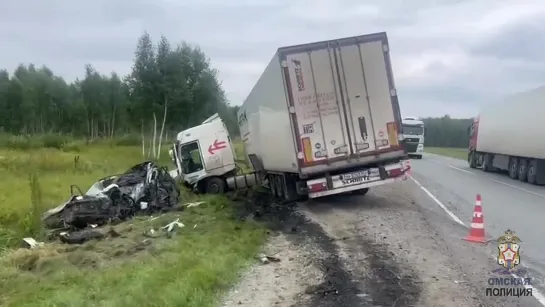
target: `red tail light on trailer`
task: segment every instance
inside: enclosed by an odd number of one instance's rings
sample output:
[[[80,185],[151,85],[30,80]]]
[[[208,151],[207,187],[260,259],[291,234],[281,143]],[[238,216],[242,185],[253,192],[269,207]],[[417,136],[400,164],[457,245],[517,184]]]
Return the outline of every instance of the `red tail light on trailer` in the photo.
[[[327,190],[327,184],[324,182],[320,183],[311,184],[309,187],[309,191],[312,193],[315,192],[319,192]]]

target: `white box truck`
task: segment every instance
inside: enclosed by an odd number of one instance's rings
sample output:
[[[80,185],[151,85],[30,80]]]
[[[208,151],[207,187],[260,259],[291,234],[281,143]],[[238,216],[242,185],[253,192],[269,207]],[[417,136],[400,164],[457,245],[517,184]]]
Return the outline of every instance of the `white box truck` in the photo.
[[[506,171],[511,178],[541,185],[545,184],[545,121],[542,116],[545,112],[545,86],[536,89],[506,97],[502,102],[486,106],[474,120],[473,124],[467,129],[470,136],[468,161],[471,168],[481,167],[485,172],[496,171]]]
[[[386,32],[367,35],[279,48],[269,63],[239,110],[237,116],[247,160],[251,163],[254,172],[240,175],[236,168],[233,144],[225,126],[218,116],[213,116],[202,124],[179,133],[171,154],[182,181],[200,191],[208,193],[221,193],[229,189],[244,188],[260,184],[268,187],[275,196],[291,200],[304,196],[312,198],[352,191],[364,194],[371,187],[407,179],[407,172],[410,168],[403,141],[402,120],[392,73],[388,42]]]

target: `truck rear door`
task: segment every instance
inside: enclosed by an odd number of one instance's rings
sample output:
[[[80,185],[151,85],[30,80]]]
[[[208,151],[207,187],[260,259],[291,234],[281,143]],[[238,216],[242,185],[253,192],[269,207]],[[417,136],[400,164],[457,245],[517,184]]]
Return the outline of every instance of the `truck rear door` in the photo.
[[[329,163],[345,159],[349,156],[362,156],[399,149],[398,133],[401,120],[389,63],[387,38],[385,32],[371,35],[278,49],[279,50],[295,131],[299,142],[298,146],[303,167]]]
[[[394,107],[397,103],[392,101],[395,91],[388,75],[391,71],[387,59],[388,45],[381,40],[373,40],[366,42],[358,42],[354,44],[344,44],[337,42],[335,52],[340,68],[339,72],[344,82],[345,102],[347,106],[348,126],[353,145],[354,153],[358,154],[380,150],[382,152],[399,145],[397,132],[398,128]]]
[[[333,50],[327,49],[315,50],[287,55],[283,63],[288,89],[291,93],[292,112],[294,113],[300,149],[303,155],[304,166],[308,166],[325,163],[336,158],[343,158],[350,153],[350,143],[346,123],[345,111],[335,62]]]

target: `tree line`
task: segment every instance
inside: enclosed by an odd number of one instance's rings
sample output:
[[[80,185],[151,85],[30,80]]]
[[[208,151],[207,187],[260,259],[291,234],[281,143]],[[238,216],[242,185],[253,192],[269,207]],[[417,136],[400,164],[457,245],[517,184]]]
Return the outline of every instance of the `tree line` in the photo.
[[[144,134],[148,136],[156,129],[161,136],[169,133],[172,139],[173,134],[200,123],[215,112],[219,113],[232,135],[239,136],[236,118],[237,106],[231,106],[227,101],[216,71],[200,48],[185,42],[173,46],[163,35],[155,45],[149,34],[145,32],[137,41],[131,72],[125,77],[113,72],[109,75],[103,75],[90,65],[84,66],[84,77],[69,83],[46,66],[19,65],[12,74],[5,70],[0,71],[0,132],[18,135],[27,135],[57,133],[90,139],[107,137],[111,138],[128,134]],[[454,119],[446,115],[438,118],[423,118],[428,131],[424,142],[427,146],[448,147],[467,147],[468,141],[467,129],[473,119]]]
[[[461,119],[452,118],[448,115],[444,115],[446,116],[434,118],[430,117],[421,119],[424,123],[426,128],[425,142],[425,146],[438,147],[452,147],[467,148],[469,140],[468,129],[471,125],[473,121],[473,118]]]
[[[215,70],[211,66],[209,60],[199,47],[183,42],[173,47],[164,36],[155,45],[147,32],[139,38],[136,48],[131,73],[127,76],[120,76],[114,72],[109,75],[102,75],[91,65],[84,66],[84,77],[69,83],[46,66],[38,67],[32,64],[18,66],[12,74],[5,70],[0,71],[0,132],[21,135],[53,133],[69,134],[76,137],[95,138],[116,136],[135,132],[148,134],[154,129],[173,133],[198,124],[211,115],[218,112],[232,133],[238,133],[236,118],[237,107],[229,106]]]

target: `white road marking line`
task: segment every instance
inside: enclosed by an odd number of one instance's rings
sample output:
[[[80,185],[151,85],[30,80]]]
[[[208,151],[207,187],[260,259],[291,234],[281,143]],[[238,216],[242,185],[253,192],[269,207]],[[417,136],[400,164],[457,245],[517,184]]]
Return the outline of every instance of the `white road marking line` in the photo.
[[[493,182],[499,183],[524,192],[535,195],[541,197],[545,198],[545,195],[538,193],[522,188],[498,180],[492,179]]]
[[[473,172],[462,169],[449,164],[446,164],[442,162],[436,160],[430,159],[427,160],[438,164],[445,165],[453,169],[464,172],[465,173],[472,174],[470,175],[475,175],[475,173]]]
[[[447,166],[453,169],[464,172],[465,173],[472,174],[470,175],[475,175],[475,173],[467,170],[465,170],[461,168],[459,168],[449,164],[447,164]]]
[[[446,212],[454,221],[461,225],[465,227],[468,227],[465,223],[452,212],[442,203],[429,191],[423,186],[415,179],[411,176],[409,174],[409,178],[411,178],[428,196]]]
[[[443,204],[430,192],[415,179],[409,175],[409,177],[438,205],[451,217],[454,221],[463,226],[468,227],[465,223],[452,212],[446,208],[447,207]],[[543,306],[545,306],[545,296],[539,292],[536,288],[531,285],[523,285],[524,288],[528,289],[532,289],[532,294],[535,299]],[[490,255],[488,256],[495,261],[497,261],[497,257]],[[514,278],[521,279],[521,277],[515,274],[511,274]],[[514,186],[513,186],[515,188],[519,188]],[[532,191],[527,191],[530,192]],[[542,196],[544,195],[539,195]]]

